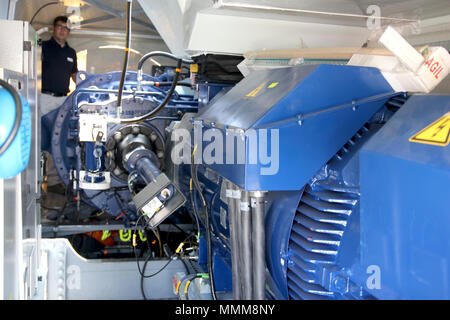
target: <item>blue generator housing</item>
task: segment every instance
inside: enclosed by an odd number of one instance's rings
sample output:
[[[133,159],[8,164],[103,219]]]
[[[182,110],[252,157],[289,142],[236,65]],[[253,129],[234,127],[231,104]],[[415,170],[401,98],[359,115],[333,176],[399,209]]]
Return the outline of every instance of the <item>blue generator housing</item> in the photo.
[[[411,96],[408,101],[378,133],[364,146],[360,156],[361,168],[361,260],[363,269],[373,265],[378,266],[381,274],[380,289],[370,291],[375,297],[383,299],[450,299],[450,242],[447,236],[450,232],[450,211],[448,207],[450,196],[450,154],[448,146],[442,146],[429,143],[418,143],[410,141],[413,136],[450,112],[450,100],[448,96]],[[447,124],[445,120],[440,124],[429,128],[431,137],[435,134],[448,138],[450,130],[450,116]]]
[[[209,203],[212,228],[213,258],[217,290],[240,290],[234,282],[247,281],[244,268],[238,270],[243,276],[236,281],[233,269],[243,256],[235,256],[235,250],[246,251],[241,238],[233,246],[233,234],[239,237],[247,233],[245,216],[246,206],[253,207],[257,192],[264,193],[264,270],[268,285],[265,289],[265,297],[279,299],[395,299],[449,298],[449,271],[448,210],[446,203],[450,197],[450,153],[447,146],[428,145],[409,141],[413,135],[450,111],[450,96],[412,96],[394,91],[376,68],[329,65],[285,68],[253,72],[219,99],[215,100],[197,114],[186,116],[179,126],[197,136],[219,132],[214,138],[226,137],[231,132],[244,142],[245,150],[240,162],[201,163],[198,170],[198,178],[204,194]],[[275,171],[252,145],[255,131],[259,147],[267,143],[267,156],[279,156]],[[181,185],[188,191],[190,175],[189,166],[179,165],[178,170]],[[196,156],[211,150],[211,138],[197,142],[194,137],[191,148],[197,145]],[[255,257],[261,253],[249,252],[246,257],[253,260],[253,268],[261,268]],[[200,263],[206,264],[206,251],[204,242]],[[239,297],[256,297],[245,295],[241,287]]]

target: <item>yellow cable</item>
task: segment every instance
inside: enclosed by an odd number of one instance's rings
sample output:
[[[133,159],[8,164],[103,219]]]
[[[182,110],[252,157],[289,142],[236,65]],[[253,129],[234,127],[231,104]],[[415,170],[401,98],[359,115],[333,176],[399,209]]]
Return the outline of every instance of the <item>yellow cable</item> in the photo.
[[[107,238],[111,236],[111,234],[110,230],[103,230],[101,240],[103,241],[107,239]]]
[[[127,242],[131,240],[131,230],[127,230],[125,234],[124,235],[124,230],[122,229],[120,230],[119,231],[120,240],[123,242]]]
[[[141,241],[144,242],[148,239],[144,236],[144,235],[142,230],[137,231],[139,232],[139,236]]]
[[[187,291],[190,284],[191,280],[188,280],[184,289],[184,294],[187,294]]]
[[[179,292],[179,288],[181,284],[181,283],[180,279],[177,283],[176,290],[176,291],[177,296]]]
[[[184,247],[184,242],[181,242],[179,246],[177,247],[176,252],[177,254],[181,252],[183,245]]]
[[[136,247],[137,243],[136,239],[136,235],[137,234],[133,233],[133,237],[132,246],[135,247]]]
[[[162,257],[163,256],[162,247],[160,235],[159,230],[160,229],[156,228],[156,231],[158,239],[160,251],[160,257]]]

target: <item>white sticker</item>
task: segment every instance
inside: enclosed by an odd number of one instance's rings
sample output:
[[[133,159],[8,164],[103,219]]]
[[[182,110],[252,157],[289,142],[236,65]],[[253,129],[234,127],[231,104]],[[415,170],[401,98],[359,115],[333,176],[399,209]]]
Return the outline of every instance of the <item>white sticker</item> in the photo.
[[[152,217],[154,213],[158,211],[162,205],[162,202],[156,197],[155,197],[144,206],[143,206],[141,210],[149,217]]]
[[[72,64],[74,62],[73,58],[69,57],[67,57],[67,61],[71,62]]]

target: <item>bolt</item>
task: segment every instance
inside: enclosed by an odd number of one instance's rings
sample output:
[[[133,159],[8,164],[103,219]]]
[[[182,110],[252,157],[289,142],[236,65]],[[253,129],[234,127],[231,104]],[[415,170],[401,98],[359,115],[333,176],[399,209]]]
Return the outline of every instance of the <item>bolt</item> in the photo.
[[[334,281],[334,285],[336,289],[339,293],[343,293],[347,292],[348,288],[347,289],[348,282],[347,284],[347,279],[343,277],[338,275],[335,279]]]
[[[136,135],[140,133],[140,128],[137,126],[133,126],[132,128],[132,132],[135,136]]]
[[[120,132],[116,132],[114,135],[114,139],[118,142],[122,140],[122,133]]]
[[[160,194],[163,199],[167,199],[169,196],[170,198],[171,192],[169,189],[166,188],[162,190]]]

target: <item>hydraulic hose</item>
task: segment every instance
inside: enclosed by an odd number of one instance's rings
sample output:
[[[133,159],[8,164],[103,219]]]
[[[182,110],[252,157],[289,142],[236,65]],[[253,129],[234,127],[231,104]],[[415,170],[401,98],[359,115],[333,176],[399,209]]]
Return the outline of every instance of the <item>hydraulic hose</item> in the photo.
[[[157,107],[148,113],[144,115],[138,117],[127,119],[121,119],[119,123],[124,124],[136,123],[141,122],[147,120],[152,117],[159,113],[166,105],[170,100],[176,88],[179,77],[181,70],[182,59],[178,59],[177,62],[176,72],[170,88],[163,102]]]
[[[52,5],[59,4],[62,2],[58,1],[52,1],[54,2],[47,3],[41,6],[33,15],[30,21],[30,26],[34,21],[35,17],[39,14],[39,12],[45,8],[46,7]]]
[[[145,62],[147,60],[152,57],[160,56],[172,59],[176,61],[180,60],[179,59],[178,57],[172,54],[166,52],[160,51],[154,51],[144,55],[139,61],[138,64],[138,70],[142,70],[143,65]],[[193,64],[194,62],[193,60],[187,59],[181,59],[183,64]]]
[[[160,56],[172,59],[176,61],[180,60],[178,57],[172,54],[166,52],[160,51],[154,51],[144,55],[139,61],[138,64],[138,73],[137,78],[138,84],[137,89],[141,91],[141,84],[143,71],[142,69],[145,62],[147,60],[152,57]],[[196,63],[192,60],[188,59],[181,59],[182,64],[191,64]],[[180,66],[179,68],[181,68],[181,64]]]
[[[117,103],[117,107],[121,107],[122,101],[122,95],[127,71],[129,56],[131,40],[131,18],[132,0],[127,0],[126,21],[126,39],[124,59],[123,63],[123,67],[121,76],[118,90]]]
[[[4,87],[12,96],[14,100],[15,106],[15,119],[12,130],[0,148],[0,156],[7,150],[14,140],[19,130],[22,117],[22,103],[19,95],[14,87],[13,87],[5,81],[0,79],[0,85]]]

